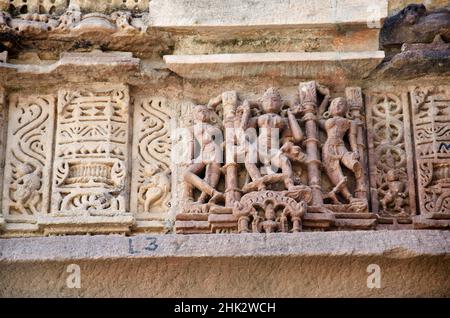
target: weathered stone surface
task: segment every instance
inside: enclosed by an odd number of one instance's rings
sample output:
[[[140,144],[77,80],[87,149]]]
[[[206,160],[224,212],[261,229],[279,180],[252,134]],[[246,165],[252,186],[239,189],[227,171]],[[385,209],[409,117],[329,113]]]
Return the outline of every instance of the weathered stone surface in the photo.
[[[104,260],[81,261],[77,263],[81,270],[81,289],[67,288],[66,281],[69,277],[68,266],[74,262],[44,262],[4,263],[0,264],[0,296],[5,297],[174,297],[310,297],[448,297],[450,293],[448,284],[449,276],[448,269],[450,263],[447,257],[419,257],[411,259],[400,259],[372,257],[356,257],[346,256],[333,258],[327,257],[248,257],[238,258],[175,258]],[[370,264],[376,264],[381,267],[381,289],[368,289],[367,284],[368,274],[367,269]]]
[[[240,0],[223,1],[219,0],[175,0],[171,1],[159,0],[152,0],[150,4],[150,21],[153,26],[164,27],[205,27],[218,26],[227,27],[234,26],[238,27],[253,26],[282,25],[319,26],[342,23],[365,24],[378,21],[386,17],[387,13],[387,1],[383,0],[375,3],[367,0],[360,1],[348,0],[329,1],[331,0],[307,1],[264,0],[260,1]]]
[[[229,235],[169,235],[153,236],[154,240],[142,235],[131,238],[117,236],[63,237],[0,240],[0,297],[32,296],[59,297],[395,297],[448,297],[450,293],[448,282],[450,262],[448,258],[450,242],[449,232],[435,231],[391,231],[387,232],[365,232],[303,233],[296,236],[280,234],[261,235],[249,234],[239,236]],[[69,289],[66,284],[68,264],[79,264],[81,272],[81,289]],[[381,289],[371,289],[367,287],[368,269],[369,264],[378,264],[381,270]],[[152,251],[143,248],[156,243],[157,249]]]
[[[448,76],[450,75],[450,44],[444,42],[439,34],[438,34],[432,43],[416,44],[403,44],[401,52],[395,55],[389,60],[384,62],[379,68],[377,75],[383,78],[387,78],[395,76],[398,79],[412,79],[421,76],[429,76],[433,75]]]
[[[395,15],[386,19],[380,33],[380,46],[385,48],[391,46],[400,46],[405,43],[430,43],[437,35],[441,35],[444,40],[450,40],[450,10],[446,9],[441,9],[434,11],[427,11],[427,8],[421,4],[411,4]]]
[[[116,53],[93,52],[87,53],[64,53],[59,60],[53,63],[41,62],[37,64],[7,63],[0,63],[0,74],[3,74],[2,82],[22,81],[21,82],[33,81],[37,78],[53,81],[85,82],[88,78],[92,81],[107,79],[118,82],[125,80],[131,75],[139,71],[139,59],[132,57],[131,53],[126,52]],[[83,74],[82,78],[79,73]]]

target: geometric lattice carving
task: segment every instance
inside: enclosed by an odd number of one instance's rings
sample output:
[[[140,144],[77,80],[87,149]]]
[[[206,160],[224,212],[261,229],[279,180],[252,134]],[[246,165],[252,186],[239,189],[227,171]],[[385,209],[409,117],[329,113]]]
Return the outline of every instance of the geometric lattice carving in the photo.
[[[138,97],[134,103],[133,142],[133,159],[131,193],[131,206],[130,210],[136,215],[136,220],[163,220],[170,208],[171,175],[170,164],[171,160],[170,155],[171,144],[170,135],[170,123],[171,115],[165,100],[156,98]]]
[[[421,214],[439,217],[448,217],[450,213],[450,86],[436,86],[432,87],[411,87],[410,90],[412,105],[413,117],[418,180],[418,190]]]
[[[53,181],[52,212],[68,215],[78,214],[99,215],[106,215],[127,211],[127,181],[129,105],[128,88],[122,85],[97,85],[93,87],[84,87],[78,90],[68,89],[59,90],[56,140]]]
[[[34,95],[28,96],[14,95],[10,97],[6,160],[5,167],[5,174],[3,194],[3,209],[7,222],[16,223],[35,223],[37,214],[48,214],[49,196],[49,187],[52,153],[52,145],[55,102],[54,96],[48,95]]]
[[[406,217],[415,214],[415,202],[413,168],[413,157],[411,147],[411,135],[409,127],[410,121],[406,94],[401,97],[391,93],[373,93],[368,96],[367,119],[369,152],[372,206],[372,212],[379,212],[382,216]]]

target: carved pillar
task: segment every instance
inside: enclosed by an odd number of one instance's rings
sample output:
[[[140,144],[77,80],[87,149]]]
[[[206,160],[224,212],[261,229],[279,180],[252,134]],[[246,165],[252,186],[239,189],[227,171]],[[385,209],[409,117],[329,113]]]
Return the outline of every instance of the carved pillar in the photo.
[[[26,232],[38,230],[37,221],[38,216],[48,214],[49,204],[50,178],[52,156],[53,134],[55,104],[55,97],[51,95],[19,95],[15,94],[10,96],[8,123],[7,145],[3,193],[3,212],[7,223],[6,230],[13,232]]]
[[[170,125],[172,115],[170,107],[165,99],[157,98],[151,98],[143,96],[135,97],[134,106],[133,137],[132,150],[133,158],[131,190],[130,201],[131,199],[130,211],[135,215],[138,229],[158,231],[163,231],[168,227],[167,221],[170,208],[171,182],[171,148]]]
[[[410,90],[412,106],[416,161],[419,201],[419,205],[421,217],[416,220],[416,227],[446,228],[450,226],[450,86],[434,86],[432,87],[411,87]]]
[[[299,85],[299,91],[300,101],[304,111],[304,115],[303,119],[305,122],[306,134],[306,138],[305,142],[308,159],[307,163],[308,175],[308,184],[312,190],[312,205],[318,206],[323,204],[323,199],[321,189],[320,158],[319,160],[319,144],[317,124],[317,101],[316,82],[314,81],[301,83]]]
[[[236,110],[238,97],[236,90],[222,93],[223,120],[225,131],[225,144],[229,146],[234,145],[235,133],[234,129],[236,118]],[[226,162],[225,167],[226,171],[225,178],[225,207],[233,207],[235,202],[239,200],[240,196],[240,192],[238,190],[238,165],[234,157],[234,153],[230,155],[226,153]],[[232,138],[232,141],[227,139]],[[232,102],[226,102],[228,101],[234,101]]]
[[[367,94],[367,117],[369,157],[371,208],[373,212],[378,213],[384,218],[391,218],[409,220],[416,212],[414,177],[414,159],[411,142],[410,118],[408,98],[406,93],[399,95],[393,93],[373,92]]]
[[[39,222],[44,228],[44,233],[88,233],[92,232],[103,233],[126,233],[134,220],[128,210],[128,192],[129,180],[128,176],[129,102],[128,88],[124,85],[104,84],[92,84],[72,89],[60,89],[58,99],[57,130],[56,134],[51,213],[48,217],[39,218]]]

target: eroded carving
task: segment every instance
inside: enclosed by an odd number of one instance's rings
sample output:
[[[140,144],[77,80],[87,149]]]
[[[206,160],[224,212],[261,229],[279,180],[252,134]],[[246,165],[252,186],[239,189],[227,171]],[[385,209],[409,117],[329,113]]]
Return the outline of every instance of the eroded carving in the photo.
[[[77,6],[71,6],[58,17],[54,15],[44,12],[26,13],[13,17],[7,12],[0,12],[0,29],[13,35],[19,35],[23,37],[50,36],[58,35],[71,36],[79,36],[85,34],[127,34],[131,33],[133,34],[145,32],[146,28],[141,17],[134,17],[132,13],[127,11],[116,11],[109,15],[98,13],[91,13],[83,14]]]
[[[9,112],[9,123],[7,139],[7,152],[5,167],[5,183],[3,191],[3,209],[7,221],[12,222],[34,223],[38,214],[48,214],[49,202],[50,176],[52,155],[53,128],[55,104],[55,97],[47,95],[32,95],[28,96],[12,95],[10,99]]]
[[[372,208],[374,212],[379,212],[382,216],[400,218],[415,215],[415,209],[413,167],[413,160],[409,127],[409,111],[405,96],[400,97],[391,93],[373,93],[368,96],[368,116],[370,159]]]

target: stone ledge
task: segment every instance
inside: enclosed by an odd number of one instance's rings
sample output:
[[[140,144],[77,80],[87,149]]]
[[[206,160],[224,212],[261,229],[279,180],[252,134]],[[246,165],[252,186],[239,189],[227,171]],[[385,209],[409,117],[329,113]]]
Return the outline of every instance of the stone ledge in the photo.
[[[292,257],[311,257],[326,256],[330,257],[347,256],[383,257],[401,259],[423,256],[448,256],[450,252],[450,232],[425,230],[421,231],[407,230],[399,231],[366,231],[344,232],[306,232],[295,234],[258,234],[176,235],[171,234],[163,235],[148,235],[142,234],[131,237],[115,235],[40,237],[0,239],[0,262],[58,261],[81,260],[99,260],[116,259],[180,257],[184,258],[213,257]]]
[[[367,52],[302,52],[268,53],[226,54],[196,55],[167,55],[163,57],[168,68],[182,77],[192,79],[217,79],[231,77],[264,76],[276,77],[281,76],[305,78],[317,78],[318,74],[324,81],[333,79],[350,77],[355,78],[364,78],[384,59],[384,51],[369,51]]]

